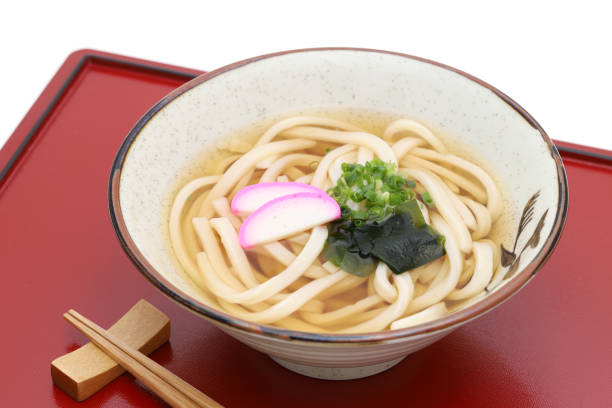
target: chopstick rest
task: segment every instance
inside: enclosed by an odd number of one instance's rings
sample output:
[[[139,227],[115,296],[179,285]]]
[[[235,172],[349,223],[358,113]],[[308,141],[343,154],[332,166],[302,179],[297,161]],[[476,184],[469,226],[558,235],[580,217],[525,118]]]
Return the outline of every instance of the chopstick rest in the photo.
[[[121,340],[71,308],[63,317],[101,349],[116,361],[136,378],[173,408],[222,408],[224,407],[168,370],[140,352],[131,347]]]
[[[124,372],[123,368],[92,343],[88,343],[78,349],[55,359],[51,364],[51,374],[54,384],[76,400],[81,401],[91,396]],[[170,336],[170,321],[167,316],[145,300],[140,299],[130,310],[107,330],[133,348],[138,350],[144,354],[149,354],[169,340]]]

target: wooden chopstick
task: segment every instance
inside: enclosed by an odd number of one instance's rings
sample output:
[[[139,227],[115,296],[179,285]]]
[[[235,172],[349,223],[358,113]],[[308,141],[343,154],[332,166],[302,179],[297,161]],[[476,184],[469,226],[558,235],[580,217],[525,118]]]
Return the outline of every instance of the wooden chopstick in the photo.
[[[180,378],[135,349],[125,343],[77,312],[71,309],[62,316],[95,344],[135,377],[173,407],[180,408],[224,408],[222,406]]]

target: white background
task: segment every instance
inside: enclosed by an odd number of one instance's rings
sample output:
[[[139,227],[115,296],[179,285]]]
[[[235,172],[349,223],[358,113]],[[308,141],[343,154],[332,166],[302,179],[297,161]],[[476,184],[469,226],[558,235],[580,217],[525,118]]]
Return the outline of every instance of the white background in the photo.
[[[70,52],[83,48],[91,48],[203,70],[210,70],[244,58],[275,51],[307,47],[346,46],[384,49],[407,53],[439,61],[468,72],[492,84],[513,98],[535,117],[552,138],[612,150],[612,102],[612,14],[607,9],[605,1],[555,2],[519,1],[392,1],[377,0],[363,1],[222,1],[99,1],[50,1],[3,1],[0,7],[0,76],[2,83],[0,102],[0,146],[6,141],[39,94]]]

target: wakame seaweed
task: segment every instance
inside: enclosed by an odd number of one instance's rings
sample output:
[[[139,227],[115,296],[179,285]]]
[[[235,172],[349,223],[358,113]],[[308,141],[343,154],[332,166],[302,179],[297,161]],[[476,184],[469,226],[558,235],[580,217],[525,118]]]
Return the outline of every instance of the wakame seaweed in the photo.
[[[347,272],[362,277],[367,276],[375,270],[378,261],[383,261],[396,274],[416,268],[442,257],[445,253],[444,248],[444,237],[427,225],[421,213],[416,200],[411,199],[394,208],[393,214],[381,221],[371,221],[363,223],[357,223],[350,219],[341,219],[328,224],[328,238],[322,255],[331,262]]]

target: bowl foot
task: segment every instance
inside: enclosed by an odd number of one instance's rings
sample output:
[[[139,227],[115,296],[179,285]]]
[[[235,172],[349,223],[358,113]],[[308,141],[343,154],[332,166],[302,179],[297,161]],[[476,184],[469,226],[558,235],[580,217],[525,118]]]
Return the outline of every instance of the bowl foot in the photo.
[[[304,365],[291,362],[270,356],[278,364],[290,370],[303,375],[319,379],[334,380],[347,380],[361,378],[377,374],[394,366],[404,359],[405,356],[397,359],[372,365],[356,367],[324,367]]]

